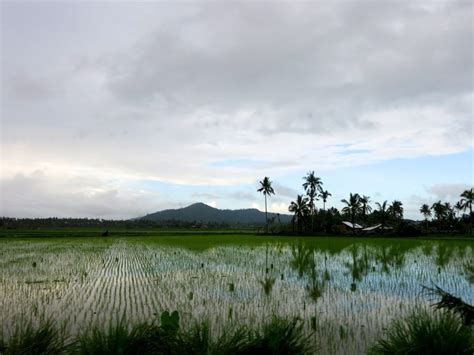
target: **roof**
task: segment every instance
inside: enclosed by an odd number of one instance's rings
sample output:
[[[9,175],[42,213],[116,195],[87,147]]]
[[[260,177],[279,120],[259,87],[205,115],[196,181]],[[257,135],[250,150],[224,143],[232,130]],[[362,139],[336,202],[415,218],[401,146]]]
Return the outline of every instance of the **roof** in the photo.
[[[363,231],[370,231],[375,230],[381,227],[381,224],[378,224],[376,225],[364,228]]]
[[[361,229],[364,228],[360,225],[356,223],[354,225],[350,222],[346,221],[341,222],[348,227],[354,229]]]
[[[394,228],[388,226],[382,227],[382,224],[378,224],[373,226],[372,226],[364,228],[364,229],[361,230],[366,231],[372,231],[378,229],[390,230]]]

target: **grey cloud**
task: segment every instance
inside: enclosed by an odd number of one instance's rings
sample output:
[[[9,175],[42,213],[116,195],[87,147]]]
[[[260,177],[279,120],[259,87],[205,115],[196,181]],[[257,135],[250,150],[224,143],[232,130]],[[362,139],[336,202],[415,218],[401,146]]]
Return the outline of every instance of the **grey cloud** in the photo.
[[[460,200],[460,194],[466,190],[473,188],[467,184],[436,184],[426,188],[426,191],[433,196],[436,201],[438,200],[450,202],[454,202]]]
[[[275,182],[273,185],[275,192],[277,196],[281,196],[286,197],[292,199],[296,198],[296,196],[300,193],[301,195],[301,192],[298,193],[298,191],[294,189],[283,185],[279,183]]]
[[[80,2],[73,5],[61,3],[2,2],[1,130],[3,203],[26,213],[28,209],[46,213],[48,206],[64,206],[64,212],[89,214],[87,209],[74,210],[73,200],[97,214],[131,213],[131,209],[156,210],[151,198],[140,203],[132,192],[98,178],[105,173],[131,181],[152,180],[189,184],[247,184],[264,175],[275,177],[302,171],[311,165],[323,170],[368,164],[390,159],[454,153],[472,149],[472,35],[472,1],[439,1],[433,2],[419,1],[251,2],[198,2],[194,3],[144,2],[101,3]],[[211,163],[227,159],[261,160],[266,162],[254,166],[215,167]],[[222,200],[256,201],[255,191],[243,190],[222,195]],[[277,195],[273,201],[296,198],[296,190],[276,185]],[[27,172],[45,166],[58,167],[54,180],[46,171],[46,176],[31,176]],[[65,177],[70,171],[79,172],[77,181],[65,183]],[[347,143],[349,150],[367,153],[348,154],[333,145]],[[89,174],[96,177],[87,182],[83,176]],[[30,197],[22,191],[35,191]]]
[[[224,111],[232,113],[243,108],[255,111],[249,122],[236,122],[240,129],[253,127],[266,135],[284,131],[295,132],[327,133],[335,129],[347,129],[353,126],[372,127],[372,123],[361,119],[360,113],[378,108],[410,103],[420,99],[436,102],[452,96],[472,91],[472,28],[469,14],[457,2],[440,11],[430,12],[409,3],[391,2],[369,3],[351,2],[337,3],[333,7],[319,3],[277,4],[244,2],[227,4],[208,3],[199,7],[193,16],[179,17],[146,38],[120,67],[121,71],[108,74],[109,89],[123,99],[136,101],[141,104],[159,99],[173,106],[194,110],[198,107],[207,107],[215,112]],[[226,121],[213,120],[214,126],[227,125],[233,117],[225,117]]]

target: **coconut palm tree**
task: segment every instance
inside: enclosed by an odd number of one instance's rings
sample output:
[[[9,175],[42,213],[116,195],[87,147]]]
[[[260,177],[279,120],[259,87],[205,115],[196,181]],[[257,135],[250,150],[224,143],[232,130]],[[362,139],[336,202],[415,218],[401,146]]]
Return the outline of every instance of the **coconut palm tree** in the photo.
[[[267,205],[267,195],[269,196],[273,194],[275,194],[274,190],[271,185],[272,185],[272,183],[269,177],[264,177],[263,181],[260,181],[260,187],[257,191],[263,193],[265,198],[265,208],[266,228],[266,233],[268,233],[268,224]]]
[[[372,209],[369,204],[370,200],[370,197],[368,196],[362,195],[364,196],[360,197],[361,207],[361,211],[363,220],[365,221],[366,219],[367,214],[369,214],[372,210]]]
[[[460,201],[464,207],[464,211],[465,210],[469,209],[470,232],[471,236],[472,234],[472,218],[473,220],[472,206],[474,199],[474,191],[472,187],[470,190],[466,190],[459,196],[461,197],[461,201]]]
[[[361,213],[361,206],[360,197],[357,193],[355,194],[350,193],[350,195],[349,200],[344,199],[340,201],[346,204],[346,206],[342,210],[343,213],[348,213],[351,217],[351,221],[353,228],[353,233],[355,234],[355,217]]]
[[[390,215],[397,219],[402,219],[403,217],[403,212],[404,210],[402,206],[403,205],[401,201],[395,200],[394,200],[388,208],[388,211]]]
[[[461,213],[461,212],[465,210],[463,203],[461,201],[457,201],[454,206],[453,208],[456,210],[456,216],[462,216]]]
[[[428,218],[432,216],[430,207],[426,204],[423,204],[419,210],[421,214],[425,217],[425,227],[427,233],[428,231]]]
[[[445,204],[444,204],[440,201],[438,201],[431,206],[432,211],[433,210],[435,218],[437,219],[438,225],[438,232],[441,228],[441,225],[443,220],[447,217],[447,212]]]
[[[322,198],[323,202],[323,210],[325,210],[325,203],[326,203],[329,196],[332,196],[331,192],[330,194],[326,189],[325,191],[321,191],[320,196]]]
[[[297,221],[298,227],[298,231],[301,232],[302,228],[302,223],[304,219],[304,217],[308,215],[310,212],[310,208],[308,202],[308,198],[303,197],[303,195],[298,195],[297,198],[296,202],[292,200],[288,209],[290,212],[294,213],[294,217]]]
[[[378,211],[377,211],[382,227],[382,234],[385,230],[385,227],[386,223],[389,213],[388,214],[387,200],[386,200],[381,204],[377,202],[376,204],[378,208]]]
[[[321,190],[322,182],[320,178],[315,176],[314,170],[307,173],[307,175],[303,178],[305,182],[302,185],[309,198],[309,205],[311,216],[311,227],[313,230],[314,222],[315,202],[317,199],[317,192]]]

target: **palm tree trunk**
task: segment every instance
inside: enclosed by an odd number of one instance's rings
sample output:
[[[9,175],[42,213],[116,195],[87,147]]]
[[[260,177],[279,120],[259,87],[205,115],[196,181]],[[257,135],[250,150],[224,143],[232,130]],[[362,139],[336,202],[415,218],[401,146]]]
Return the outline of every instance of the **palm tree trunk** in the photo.
[[[351,220],[353,229],[353,233],[355,236],[355,215],[353,212],[351,215]]]
[[[470,235],[472,238],[472,202],[470,205],[470,214],[469,218],[470,222]]]
[[[267,209],[267,197],[265,193],[265,210],[266,226],[266,233],[268,233],[268,224]]]

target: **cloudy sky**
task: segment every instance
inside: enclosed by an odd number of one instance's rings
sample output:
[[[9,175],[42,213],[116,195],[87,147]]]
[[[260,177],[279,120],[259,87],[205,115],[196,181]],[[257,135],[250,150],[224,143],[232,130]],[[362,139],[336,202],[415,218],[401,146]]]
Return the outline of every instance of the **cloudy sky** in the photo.
[[[1,1],[1,180],[0,215],[22,217],[77,216],[104,218],[128,218],[163,209],[181,207],[198,200],[221,208],[263,208],[263,197],[256,192],[259,180],[268,175],[274,183],[276,196],[271,199],[270,210],[282,213],[301,190],[302,178],[311,169],[323,180],[323,187],[333,193],[327,205],[338,207],[351,191],[370,196],[373,202],[398,199],[404,203],[406,217],[419,218],[419,205],[439,200],[455,202],[462,191],[473,186],[473,52],[473,4],[471,0],[262,2],[248,1],[197,2],[71,1]]]

